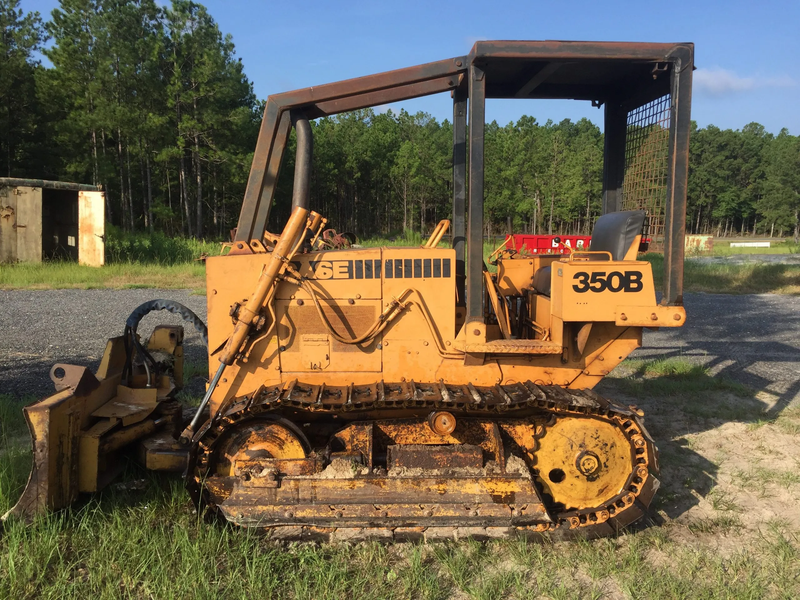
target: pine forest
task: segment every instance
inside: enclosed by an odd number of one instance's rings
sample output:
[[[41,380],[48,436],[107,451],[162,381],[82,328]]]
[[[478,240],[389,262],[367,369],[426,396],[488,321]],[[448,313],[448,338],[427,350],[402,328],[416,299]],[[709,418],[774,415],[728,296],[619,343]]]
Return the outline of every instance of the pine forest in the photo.
[[[165,7],[152,0],[62,0],[50,17],[21,11],[18,0],[0,0],[0,176],[60,180],[101,185],[106,192],[106,221],[126,232],[161,232],[168,235],[225,240],[237,222],[264,104],[255,94],[229,35],[225,35],[203,5],[187,0],[173,0]],[[452,125],[422,113],[365,110],[313,121],[312,207],[328,217],[334,227],[368,237],[427,231],[452,211]],[[486,125],[486,233],[587,233],[600,212],[603,146],[603,132],[589,120],[541,123],[525,115],[515,123]],[[800,226],[800,138],[784,130],[774,135],[755,122],[736,130],[692,127],[687,233],[708,233],[718,236],[762,235],[797,238]],[[288,212],[294,147],[290,141],[272,216],[272,228],[277,230]]]

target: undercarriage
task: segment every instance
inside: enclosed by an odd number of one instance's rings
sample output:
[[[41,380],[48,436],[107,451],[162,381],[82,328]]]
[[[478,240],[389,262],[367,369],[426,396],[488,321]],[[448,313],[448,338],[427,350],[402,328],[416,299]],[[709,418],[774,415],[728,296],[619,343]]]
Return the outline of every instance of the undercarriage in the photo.
[[[270,529],[281,537],[414,539],[457,535],[484,537],[550,533],[575,537],[593,537],[611,534],[641,517],[658,486],[657,452],[636,411],[616,404],[589,390],[578,391],[530,383],[484,387],[413,383],[334,387],[293,382],[229,401],[195,436],[187,474],[188,489],[201,507],[240,526]]]

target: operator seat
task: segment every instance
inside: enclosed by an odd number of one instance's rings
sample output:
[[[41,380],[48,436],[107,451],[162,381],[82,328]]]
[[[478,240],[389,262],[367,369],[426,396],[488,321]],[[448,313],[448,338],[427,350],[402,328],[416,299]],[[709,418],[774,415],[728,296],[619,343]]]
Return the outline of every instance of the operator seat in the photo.
[[[642,233],[646,214],[644,210],[614,212],[603,215],[597,220],[593,229],[589,248],[589,252],[609,252],[613,261],[624,260],[630,251],[637,237]],[[533,286],[538,293],[549,297],[551,293],[551,266],[546,266],[536,271],[534,275]],[[608,260],[605,255],[590,256],[588,260]]]

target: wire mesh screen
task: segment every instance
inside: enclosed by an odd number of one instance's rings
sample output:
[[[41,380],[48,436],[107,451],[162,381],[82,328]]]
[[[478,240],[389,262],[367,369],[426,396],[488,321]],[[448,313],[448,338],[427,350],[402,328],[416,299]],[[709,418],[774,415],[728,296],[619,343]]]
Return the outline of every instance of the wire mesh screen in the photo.
[[[627,125],[622,210],[646,210],[648,215],[651,250],[662,250],[663,244],[665,208],[667,190],[670,114],[670,95],[668,94],[628,112]]]

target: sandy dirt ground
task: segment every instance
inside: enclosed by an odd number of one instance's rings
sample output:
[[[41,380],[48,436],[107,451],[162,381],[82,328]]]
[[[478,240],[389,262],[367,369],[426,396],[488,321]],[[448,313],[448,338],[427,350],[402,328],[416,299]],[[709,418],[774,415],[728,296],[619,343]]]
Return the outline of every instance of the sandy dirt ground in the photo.
[[[624,364],[598,388],[603,392],[639,405],[646,413],[646,424],[660,449],[662,486],[653,504],[656,522],[672,525],[670,536],[685,536],[688,542],[709,545],[721,553],[737,552],[771,528],[798,533],[800,529],[800,329],[800,297],[769,295],[734,296],[692,293],[686,297],[687,326],[679,330],[645,331],[644,347],[634,354],[631,367]],[[636,359],[656,359],[669,356],[705,367],[709,380],[701,372],[683,382],[636,375]]]

